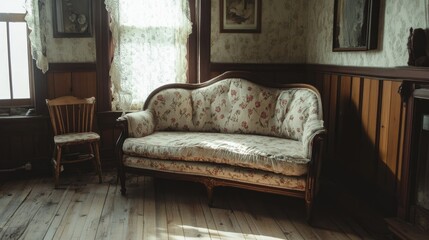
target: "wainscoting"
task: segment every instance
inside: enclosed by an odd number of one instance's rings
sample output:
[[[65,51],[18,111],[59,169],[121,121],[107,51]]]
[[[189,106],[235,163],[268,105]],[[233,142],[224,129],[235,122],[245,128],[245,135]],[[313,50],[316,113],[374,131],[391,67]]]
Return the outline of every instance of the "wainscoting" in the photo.
[[[407,87],[429,82],[428,70],[421,68],[368,68],[297,64],[234,64],[210,63],[209,75],[214,76],[229,70],[250,71],[267,77],[267,81],[282,83],[303,82],[315,85],[323,96],[324,118],[328,133],[326,156],[322,171],[322,178],[331,180],[362,195],[384,207],[385,213],[395,216],[399,206],[405,206],[401,201],[407,193],[407,185],[402,179],[407,176],[408,163],[411,153],[409,146],[410,131],[410,121],[407,117],[410,113],[410,101],[405,95],[398,92],[406,93]],[[2,137],[1,151],[5,153],[0,156],[0,168],[12,168],[30,161],[41,168],[49,166],[52,145],[49,121],[43,109],[43,102],[39,99],[36,106],[41,117],[18,119],[0,119],[7,122],[0,130]],[[109,100],[106,93],[101,93],[99,89],[106,88],[105,83],[98,78],[95,64],[55,64],[37,85],[38,91],[42,93],[42,99],[70,94],[81,97],[94,96]],[[122,113],[102,110],[109,104],[102,101],[97,112],[96,130],[101,134],[101,153],[103,166],[109,168],[115,166],[114,157],[114,146],[119,133],[114,127],[115,121]],[[407,215],[401,209],[401,215]],[[401,88],[403,82],[405,87]],[[31,128],[26,132],[27,127]]]
[[[34,171],[49,169],[50,163],[49,159],[52,153],[52,133],[48,116],[24,116],[22,117],[0,117],[0,171],[4,171],[4,169],[11,169],[23,167],[26,164],[30,163],[31,167]]]
[[[402,101],[399,92],[402,81],[379,79],[362,76],[356,76],[344,74],[314,72],[312,78],[314,83],[322,94],[323,99],[324,119],[328,132],[327,150],[323,170],[326,177],[343,184],[343,187],[355,189],[370,199],[382,202],[387,212],[394,215],[396,204],[395,197],[398,192],[398,180],[400,182],[403,153],[403,142],[404,138],[406,105]]]

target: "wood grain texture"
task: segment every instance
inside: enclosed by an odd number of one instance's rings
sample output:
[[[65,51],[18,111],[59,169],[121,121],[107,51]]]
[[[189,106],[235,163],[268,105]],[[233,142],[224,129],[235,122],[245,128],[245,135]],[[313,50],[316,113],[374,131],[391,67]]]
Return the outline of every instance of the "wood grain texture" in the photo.
[[[102,184],[96,184],[97,179],[94,174],[77,174],[71,170],[67,170],[66,185],[61,189],[52,189],[50,177],[28,177],[23,180],[8,181],[0,185],[0,239],[174,239],[342,239],[374,238],[371,232],[366,231],[359,223],[347,217],[347,222],[343,222],[344,216],[332,209],[321,207],[313,227],[305,222],[304,205],[300,201],[275,195],[266,194],[230,188],[223,188],[216,192],[217,207],[213,208],[208,207],[203,186],[198,184],[173,180],[162,180],[144,176],[128,175],[130,184],[127,196],[122,196],[116,184],[115,174],[111,172],[106,174]]]
[[[48,90],[47,97],[50,99],[70,95],[82,98],[97,96],[97,80],[95,71],[55,71],[47,73],[47,84]]]
[[[391,209],[397,193],[397,183],[400,173],[399,169],[401,165],[402,157],[401,142],[403,141],[405,116],[398,89],[402,82],[397,81],[384,80],[341,74],[341,75],[325,73],[323,78],[318,79],[324,82],[316,84],[323,86],[321,91],[324,107],[324,118],[328,131],[327,161],[324,163],[329,166],[324,168],[329,177],[342,184],[353,183],[356,189],[351,191],[365,191],[374,192],[378,201]],[[389,203],[384,202],[386,199]]]

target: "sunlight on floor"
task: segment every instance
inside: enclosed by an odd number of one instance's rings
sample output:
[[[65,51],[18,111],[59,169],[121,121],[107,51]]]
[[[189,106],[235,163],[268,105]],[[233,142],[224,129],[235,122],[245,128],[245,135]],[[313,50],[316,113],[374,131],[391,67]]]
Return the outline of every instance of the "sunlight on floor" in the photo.
[[[256,235],[251,233],[243,233],[229,232],[223,231],[204,228],[201,228],[192,226],[183,225],[178,227],[181,227],[185,232],[187,231],[191,231],[198,234],[189,237],[196,237],[204,239],[209,239],[213,238],[218,239],[240,239],[247,238],[254,239],[273,240],[286,239],[286,237],[284,238],[279,238],[267,236],[260,235]],[[180,238],[183,239],[182,235]]]

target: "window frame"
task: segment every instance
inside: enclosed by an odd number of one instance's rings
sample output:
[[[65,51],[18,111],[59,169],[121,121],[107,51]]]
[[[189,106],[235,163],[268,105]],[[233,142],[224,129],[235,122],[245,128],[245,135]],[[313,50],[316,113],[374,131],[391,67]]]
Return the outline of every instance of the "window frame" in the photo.
[[[29,84],[29,89],[30,97],[23,99],[13,99],[12,78],[10,59],[10,51],[8,51],[9,71],[9,78],[11,99],[0,99],[0,108],[25,107],[33,107],[35,102],[34,83],[33,64],[31,54],[31,45],[28,36],[29,30],[27,25],[27,49],[28,49],[27,53]],[[7,40],[8,50],[10,50],[9,27],[9,23],[14,22],[22,22],[26,23],[25,18],[25,13],[0,13],[0,22],[5,22],[7,30],[7,37],[6,35]]]

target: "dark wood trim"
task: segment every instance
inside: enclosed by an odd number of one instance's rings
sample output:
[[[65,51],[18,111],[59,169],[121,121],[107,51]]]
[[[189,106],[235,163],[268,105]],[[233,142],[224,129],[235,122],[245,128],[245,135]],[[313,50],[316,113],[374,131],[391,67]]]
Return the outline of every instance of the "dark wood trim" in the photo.
[[[306,64],[306,71],[312,71],[321,72],[342,74],[346,74],[352,76],[364,76],[377,78],[387,80],[406,80],[418,82],[429,82],[429,68],[421,67],[409,67],[405,66],[401,67],[365,67],[347,66],[333,65],[311,64]]]
[[[188,67],[188,71],[187,75],[188,83],[197,83],[198,81],[198,27],[197,14],[199,11],[198,5],[196,5],[196,0],[189,0],[190,14],[190,16],[192,24],[192,31],[188,38],[187,51]]]
[[[410,197],[412,177],[410,176],[410,172],[413,166],[412,160],[414,156],[413,149],[413,144],[415,144],[413,140],[413,134],[415,137],[415,128],[414,130],[415,120],[413,118],[415,110],[414,108],[415,104],[415,99],[411,96],[406,103],[406,114],[404,136],[404,141],[403,158],[400,176],[400,180],[398,186],[398,199],[397,216],[402,219],[409,220],[410,214]],[[410,89],[412,93],[416,86],[413,84]]]
[[[198,3],[199,12],[198,15],[199,21],[198,30],[199,34],[198,38],[198,56],[199,60],[198,65],[198,82],[202,82],[210,79],[210,48],[211,44],[210,40],[211,30],[211,1],[199,0]]]
[[[107,11],[103,0],[94,0],[94,5],[93,9],[94,13],[95,34],[96,42],[96,55],[97,63],[96,61],[97,83],[97,107],[98,111],[110,111],[111,109],[110,77],[109,73],[110,67],[110,59],[109,55],[110,53],[109,49],[110,41],[109,16]]]
[[[73,72],[82,71],[87,72],[96,71],[96,68],[97,64],[95,63],[49,63],[49,68],[48,72]]]
[[[33,67],[32,66],[33,71],[33,75],[34,93],[34,102],[35,106],[36,114],[43,115],[47,115],[48,111],[47,106],[45,101],[48,97],[48,93],[47,74],[43,74],[43,73],[36,65],[36,61],[34,60],[32,61]]]

